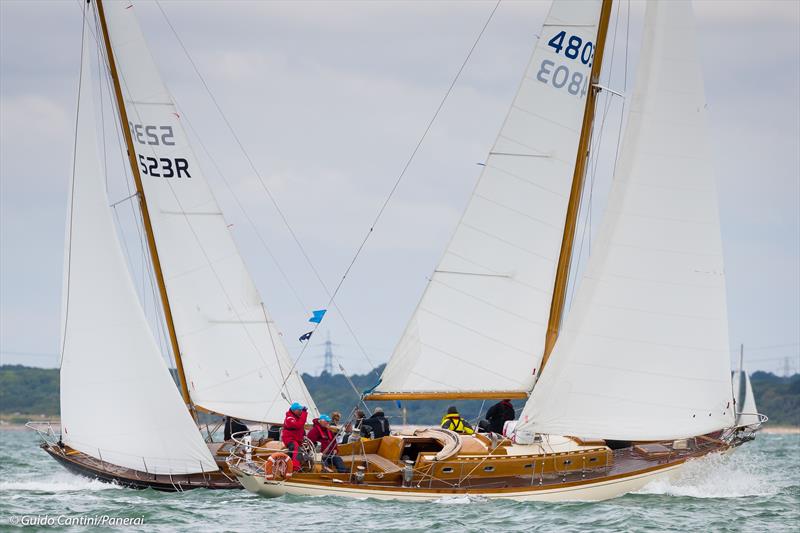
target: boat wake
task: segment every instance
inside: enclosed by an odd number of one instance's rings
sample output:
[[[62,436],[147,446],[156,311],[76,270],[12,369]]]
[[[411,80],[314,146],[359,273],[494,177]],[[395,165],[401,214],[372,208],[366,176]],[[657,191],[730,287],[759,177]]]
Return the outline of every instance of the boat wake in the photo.
[[[487,499],[481,496],[471,495],[465,495],[461,496],[446,496],[432,502],[436,504],[447,505],[462,505],[478,503],[483,503],[488,501]]]
[[[754,460],[754,456],[742,454],[726,455],[715,454],[686,463],[673,477],[655,480],[635,494],[663,495],[696,498],[737,498],[759,496],[773,496],[780,490],[758,466],[764,463]]]
[[[84,491],[93,491],[114,490],[124,488],[119,485],[107,483],[78,476],[64,472],[51,475],[45,478],[33,480],[13,480],[0,482],[0,492],[6,491],[21,492],[35,492],[58,493]]]

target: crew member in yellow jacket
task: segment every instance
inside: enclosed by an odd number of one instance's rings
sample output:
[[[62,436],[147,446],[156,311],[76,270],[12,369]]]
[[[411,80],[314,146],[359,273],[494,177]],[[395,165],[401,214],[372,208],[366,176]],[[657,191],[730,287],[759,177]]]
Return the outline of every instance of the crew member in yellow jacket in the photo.
[[[442,418],[441,427],[461,434],[473,434],[474,432],[473,428],[466,420],[462,419],[455,406],[450,406],[448,409],[447,414]]]

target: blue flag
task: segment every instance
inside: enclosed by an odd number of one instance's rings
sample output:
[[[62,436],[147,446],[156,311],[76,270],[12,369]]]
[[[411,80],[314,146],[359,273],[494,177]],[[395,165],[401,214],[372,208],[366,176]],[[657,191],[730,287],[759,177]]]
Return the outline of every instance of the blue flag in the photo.
[[[326,312],[325,308],[324,310],[316,310],[312,311],[312,316],[308,321],[310,322],[320,324]]]

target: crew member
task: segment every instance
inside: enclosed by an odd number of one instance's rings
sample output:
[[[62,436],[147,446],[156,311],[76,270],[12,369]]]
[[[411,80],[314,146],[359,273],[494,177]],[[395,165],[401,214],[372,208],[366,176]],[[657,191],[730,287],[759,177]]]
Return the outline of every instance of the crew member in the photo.
[[[283,442],[289,451],[295,472],[300,470],[299,454],[302,443],[305,436],[305,425],[308,414],[307,408],[299,403],[294,401],[286,413],[281,437]]]
[[[376,407],[370,417],[363,420],[361,424],[361,431],[362,435],[375,439],[381,438],[390,434],[390,425],[388,420],[385,416],[383,409],[380,407]]]
[[[319,442],[323,460],[323,465],[330,468],[335,468],[337,472],[342,473],[348,472],[341,457],[338,454],[338,447],[334,433],[331,431],[330,424],[332,420],[328,415],[323,414],[318,418],[313,420],[313,426],[308,435],[308,439],[318,444]]]
[[[490,407],[487,412],[486,417],[489,422],[490,431],[502,435],[504,426],[507,421],[515,420],[515,410],[510,400],[511,399],[505,399]]]
[[[460,414],[455,406],[450,406],[448,409],[447,414],[442,418],[441,427],[461,434],[473,434],[474,430],[468,422],[460,417]]]

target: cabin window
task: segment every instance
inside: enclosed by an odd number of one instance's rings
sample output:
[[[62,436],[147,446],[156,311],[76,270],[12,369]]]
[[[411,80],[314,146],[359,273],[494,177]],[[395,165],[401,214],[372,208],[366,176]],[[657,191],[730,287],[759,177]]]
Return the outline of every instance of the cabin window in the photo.
[[[451,473],[455,470],[451,467],[445,467],[440,471],[443,473]]]
[[[591,462],[595,462],[599,459],[596,457],[592,457],[588,460]]]
[[[533,464],[527,464],[523,466],[525,467],[523,468],[532,468],[533,466]]]
[[[569,465],[573,462],[570,460],[564,460],[563,463],[565,465]]]
[[[494,470],[494,466],[487,466],[482,469],[486,472],[493,472]]]

